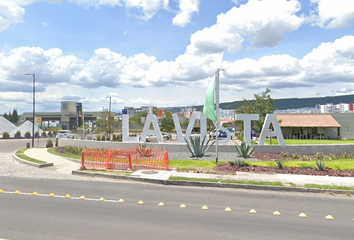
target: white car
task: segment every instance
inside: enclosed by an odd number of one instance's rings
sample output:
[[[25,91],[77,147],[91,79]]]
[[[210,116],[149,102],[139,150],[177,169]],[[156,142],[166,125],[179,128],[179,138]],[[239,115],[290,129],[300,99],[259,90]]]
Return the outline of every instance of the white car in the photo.
[[[58,131],[58,132],[56,136],[56,138],[69,138],[74,139],[74,134],[69,130],[62,130]]]

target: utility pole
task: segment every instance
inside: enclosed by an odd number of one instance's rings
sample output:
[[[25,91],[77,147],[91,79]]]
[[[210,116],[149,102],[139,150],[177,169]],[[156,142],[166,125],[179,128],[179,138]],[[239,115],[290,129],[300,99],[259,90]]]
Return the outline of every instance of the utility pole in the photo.
[[[219,80],[219,72],[220,70],[224,71],[223,69],[219,69],[219,67],[215,73],[215,89],[216,95],[215,93],[216,111],[216,163],[218,163],[218,145],[219,127],[220,122],[219,115]]]

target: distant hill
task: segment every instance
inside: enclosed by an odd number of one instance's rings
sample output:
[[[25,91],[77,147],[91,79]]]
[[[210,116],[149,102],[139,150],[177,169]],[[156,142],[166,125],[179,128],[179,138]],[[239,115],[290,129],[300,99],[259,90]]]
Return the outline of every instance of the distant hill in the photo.
[[[314,108],[318,104],[323,105],[329,103],[335,104],[344,103],[354,103],[354,95],[344,95],[340,96],[331,96],[316,98],[318,97],[310,98],[295,98],[279,99],[275,99],[274,106],[279,110],[294,109],[311,107]],[[235,109],[239,107],[242,103],[242,101],[236,101],[230,102],[220,103],[220,108],[225,109]],[[169,107],[167,108],[162,108],[166,111],[179,112],[182,107]],[[190,106],[195,108],[199,111],[201,111],[204,105],[199,105],[197,106]]]

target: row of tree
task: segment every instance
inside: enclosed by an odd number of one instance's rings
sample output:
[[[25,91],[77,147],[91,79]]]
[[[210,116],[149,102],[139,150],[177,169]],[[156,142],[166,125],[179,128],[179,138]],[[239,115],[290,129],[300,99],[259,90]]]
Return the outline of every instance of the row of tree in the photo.
[[[6,113],[4,113],[3,117],[5,118],[14,124],[18,124],[16,123],[20,120],[19,119],[18,113],[16,109],[13,109],[12,114],[10,110],[8,114]]]

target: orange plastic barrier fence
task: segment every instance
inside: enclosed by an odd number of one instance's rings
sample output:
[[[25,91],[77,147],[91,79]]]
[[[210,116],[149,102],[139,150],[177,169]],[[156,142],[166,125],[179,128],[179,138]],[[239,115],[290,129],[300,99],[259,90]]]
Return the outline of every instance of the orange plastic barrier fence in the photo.
[[[82,152],[82,158],[81,160],[82,168],[91,169],[102,169],[125,170],[130,169],[134,170],[143,169],[165,170],[169,170],[169,162],[168,153],[165,149],[161,148],[155,148],[144,146],[135,146],[133,147],[117,149],[111,149],[107,150],[103,149],[84,149]]]

